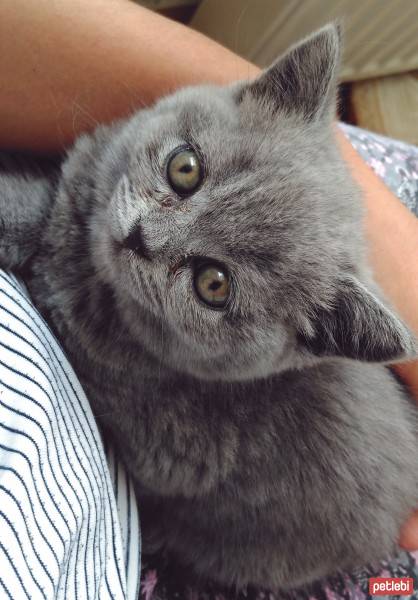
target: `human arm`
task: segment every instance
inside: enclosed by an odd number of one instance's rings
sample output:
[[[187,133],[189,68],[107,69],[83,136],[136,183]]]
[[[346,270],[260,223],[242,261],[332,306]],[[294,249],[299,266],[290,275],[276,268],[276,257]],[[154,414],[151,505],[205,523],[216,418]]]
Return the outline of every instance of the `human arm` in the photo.
[[[195,31],[141,7],[127,0],[38,0],[4,0],[0,5],[0,73],[3,84],[0,96],[0,147],[26,149],[41,151],[54,151],[68,145],[82,131],[94,128],[98,122],[107,122],[126,115],[140,106],[152,103],[157,98],[181,86],[203,82],[227,83],[236,79],[248,79],[257,74],[258,68]]]

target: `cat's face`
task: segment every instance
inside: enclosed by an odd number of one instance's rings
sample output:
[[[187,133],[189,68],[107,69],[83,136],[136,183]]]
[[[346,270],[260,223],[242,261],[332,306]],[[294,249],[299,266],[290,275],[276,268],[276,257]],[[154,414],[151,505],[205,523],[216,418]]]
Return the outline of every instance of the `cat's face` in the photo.
[[[316,314],[333,304],[342,273],[353,273],[360,260],[360,211],[353,187],[335,150],[332,128],[335,71],[338,55],[338,34],[331,26],[280,61],[253,84],[239,84],[229,88],[211,87],[189,88],[159,102],[154,108],[139,113],[122,130],[118,144],[128,158],[106,211],[101,234],[100,252],[116,289],[138,305],[139,314],[147,316],[147,334],[142,343],[167,366],[206,378],[237,379],[265,376],[313,355],[302,338],[316,336]]]

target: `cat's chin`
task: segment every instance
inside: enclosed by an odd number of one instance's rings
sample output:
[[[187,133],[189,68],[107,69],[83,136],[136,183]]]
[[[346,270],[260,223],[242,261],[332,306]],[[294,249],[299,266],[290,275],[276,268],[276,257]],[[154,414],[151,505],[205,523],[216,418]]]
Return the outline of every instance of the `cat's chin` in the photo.
[[[255,362],[241,363],[234,362],[227,357],[223,357],[212,361],[204,360],[196,360],[196,357],[191,357],[187,360],[176,360],[174,364],[170,365],[172,369],[185,375],[191,376],[198,379],[210,382],[227,382],[231,383],[236,382],[248,382],[271,377],[289,369],[291,366],[285,363],[279,364],[275,364],[268,360],[258,363]]]
[[[232,383],[244,383],[278,376],[288,371],[306,369],[324,361],[339,360],[331,357],[318,357],[306,352],[301,352],[294,348],[288,346],[284,355],[277,357],[265,357],[256,361],[249,358],[245,360],[225,355],[212,360],[198,358],[196,355],[180,354],[168,366],[173,370],[185,375],[209,382]]]

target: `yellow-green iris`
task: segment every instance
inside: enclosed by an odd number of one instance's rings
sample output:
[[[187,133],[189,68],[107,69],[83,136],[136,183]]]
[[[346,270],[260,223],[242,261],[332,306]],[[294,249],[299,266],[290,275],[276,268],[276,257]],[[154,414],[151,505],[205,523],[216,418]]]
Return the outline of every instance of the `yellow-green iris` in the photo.
[[[197,272],[195,276],[195,289],[200,299],[209,306],[215,308],[220,308],[224,307],[228,299],[230,292],[230,282],[228,273],[222,267],[215,265],[203,265]]]
[[[173,154],[169,160],[167,167],[167,174],[169,182],[174,191],[180,195],[188,195],[194,192],[200,185],[202,178],[202,167],[198,156],[192,149],[183,147]]]

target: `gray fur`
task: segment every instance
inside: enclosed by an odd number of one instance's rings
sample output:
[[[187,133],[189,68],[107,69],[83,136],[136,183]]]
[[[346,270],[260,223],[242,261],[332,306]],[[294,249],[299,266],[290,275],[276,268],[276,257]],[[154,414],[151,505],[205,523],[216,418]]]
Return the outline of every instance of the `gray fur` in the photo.
[[[415,341],[384,300],[366,266],[362,228],[362,201],[337,150],[332,127],[340,36],[330,25],[294,49],[251,85],[244,82],[228,87],[204,86],[182,90],[127,120],[80,138],[64,162],[57,192],[46,186],[37,213],[27,211],[27,190],[17,178],[13,220],[8,219],[13,193],[1,178],[0,207],[4,231],[0,244],[0,262],[7,268],[22,265],[11,246],[21,247],[22,222],[40,235],[33,235],[27,282],[33,298],[61,339],[98,417],[117,442],[137,486],[146,551],[166,548],[199,575],[239,586],[249,583],[286,588],[384,557],[395,550],[400,526],[418,502],[418,454],[416,412],[409,398],[383,364],[413,354]],[[194,257],[208,257],[227,264],[233,280],[233,298],[224,311],[212,311],[197,300],[191,283]],[[205,177],[201,188],[187,199],[178,198],[165,177],[165,159],[173,149],[187,142],[203,156]],[[138,251],[126,247],[126,240],[134,234]]]

